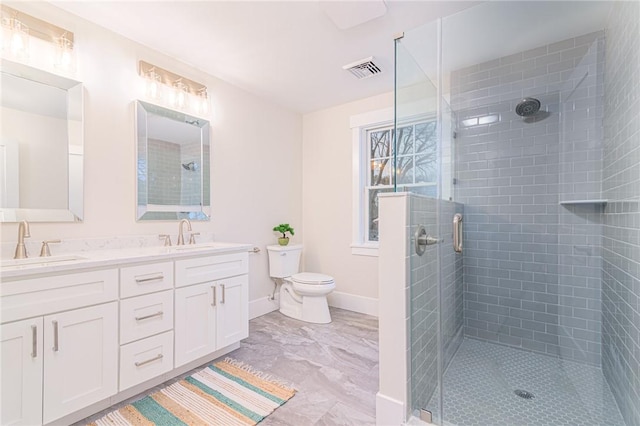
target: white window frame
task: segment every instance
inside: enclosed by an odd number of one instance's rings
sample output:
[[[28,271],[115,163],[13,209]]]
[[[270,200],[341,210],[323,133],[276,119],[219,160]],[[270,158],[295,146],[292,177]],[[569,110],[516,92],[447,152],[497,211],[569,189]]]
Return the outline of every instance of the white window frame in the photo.
[[[351,249],[353,255],[378,256],[378,242],[366,241],[367,232],[365,228],[368,223],[368,209],[366,209],[366,190],[368,167],[367,168],[368,150],[364,148],[367,141],[366,135],[367,130],[378,127],[393,125],[394,112],[392,107],[356,115],[350,117],[350,126],[352,130],[352,162],[353,167],[352,190],[352,240]]]
[[[369,241],[367,229],[369,221],[369,213],[367,203],[368,184],[369,164],[369,152],[367,132],[379,128],[394,126],[394,112],[392,107],[356,115],[350,117],[350,127],[352,131],[352,168],[353,172],[352,183],[352,239],[351,250],[353,255],[372,256],[378,256],[378,249],[379,243],[375,241]],[[425,114],[418,115],[401,120],[405,123],[435,119],[436,117]],[[406,187],[416,186],[416,184],[407,184]],[[393,187],[392,185],[379,188]]]

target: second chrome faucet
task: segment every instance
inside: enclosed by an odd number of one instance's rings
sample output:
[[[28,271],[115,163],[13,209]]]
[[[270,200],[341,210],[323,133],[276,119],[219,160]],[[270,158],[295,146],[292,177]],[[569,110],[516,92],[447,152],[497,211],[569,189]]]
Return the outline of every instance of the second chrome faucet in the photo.
[[[192,232],[192,228],[191,223],[188,219],[182,219],[179,224],[179,231],[178,236],[177,245],[184,245],[183,225],[186,223],[187,225],[187,230]]]

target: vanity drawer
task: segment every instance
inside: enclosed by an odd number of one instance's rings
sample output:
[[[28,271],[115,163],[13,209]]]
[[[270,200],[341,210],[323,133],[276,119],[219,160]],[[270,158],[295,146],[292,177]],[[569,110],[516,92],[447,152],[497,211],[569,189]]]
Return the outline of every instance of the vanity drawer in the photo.
[[[120,298],[132,297],[173,288],[173,262],[168,262],[154,263],[121,268]]]
[[[122,391],[141,383],[168,372],[173,369],[173,330],[168,332],[129,344],[120,347],[120,369],[119,374],[120,380],[119,390]]]
[[[173,327],[173,291],[170,290],[159,293],[145,295],[120,301],[120,344],[124,344],[172,329]]]
[[[248,273],[248,253],[235,253],[229,254],[203,257],[176,261],[176,287],[180,287],[208,282],[219,279]]]
[[[113,269],[94,271],[4,282],[0,286],[0,304],[3,323],[31,317],[45,315],[107,302],[118,299],[118,269]]]

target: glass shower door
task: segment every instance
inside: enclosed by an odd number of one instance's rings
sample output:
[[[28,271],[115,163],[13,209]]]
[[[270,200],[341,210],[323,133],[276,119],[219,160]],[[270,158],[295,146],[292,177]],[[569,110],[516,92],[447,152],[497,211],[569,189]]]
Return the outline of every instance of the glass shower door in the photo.
[[[405,45],[405,40],[399,38],[396,42],[396,72],[394,144],[395,191],[409,192],[410,220],[410,301],[410,391],[411,411],[416,416],[440,425],[442,364],[441,347],[440,275],[441,235],[439,223],[441,204],[439,199],[442,194],[442,143],[439,99],[436,86]],[[435,55],[437,51],[435,42],[437,33],[437,25],[424,27],[426,37],[421,41],[432,40],[414,48],[426,49]]]

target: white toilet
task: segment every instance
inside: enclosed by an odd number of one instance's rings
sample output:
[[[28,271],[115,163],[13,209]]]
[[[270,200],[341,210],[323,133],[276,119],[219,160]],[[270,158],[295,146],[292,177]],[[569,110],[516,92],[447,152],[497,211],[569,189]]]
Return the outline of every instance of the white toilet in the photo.
[[[269,255],[269,264],[270,276],[275,279],[281,280],[282,284],[280,288],[280,312],[285,315],[303,321],[314,323],[331,323],[331,318],[327,301],[327,295],[336,288],[333,277],[323,274],[307,272],[299,273],[299,266],[302,249],[302,245],[293,245],[287,246],[271,245],[267,247]]]

